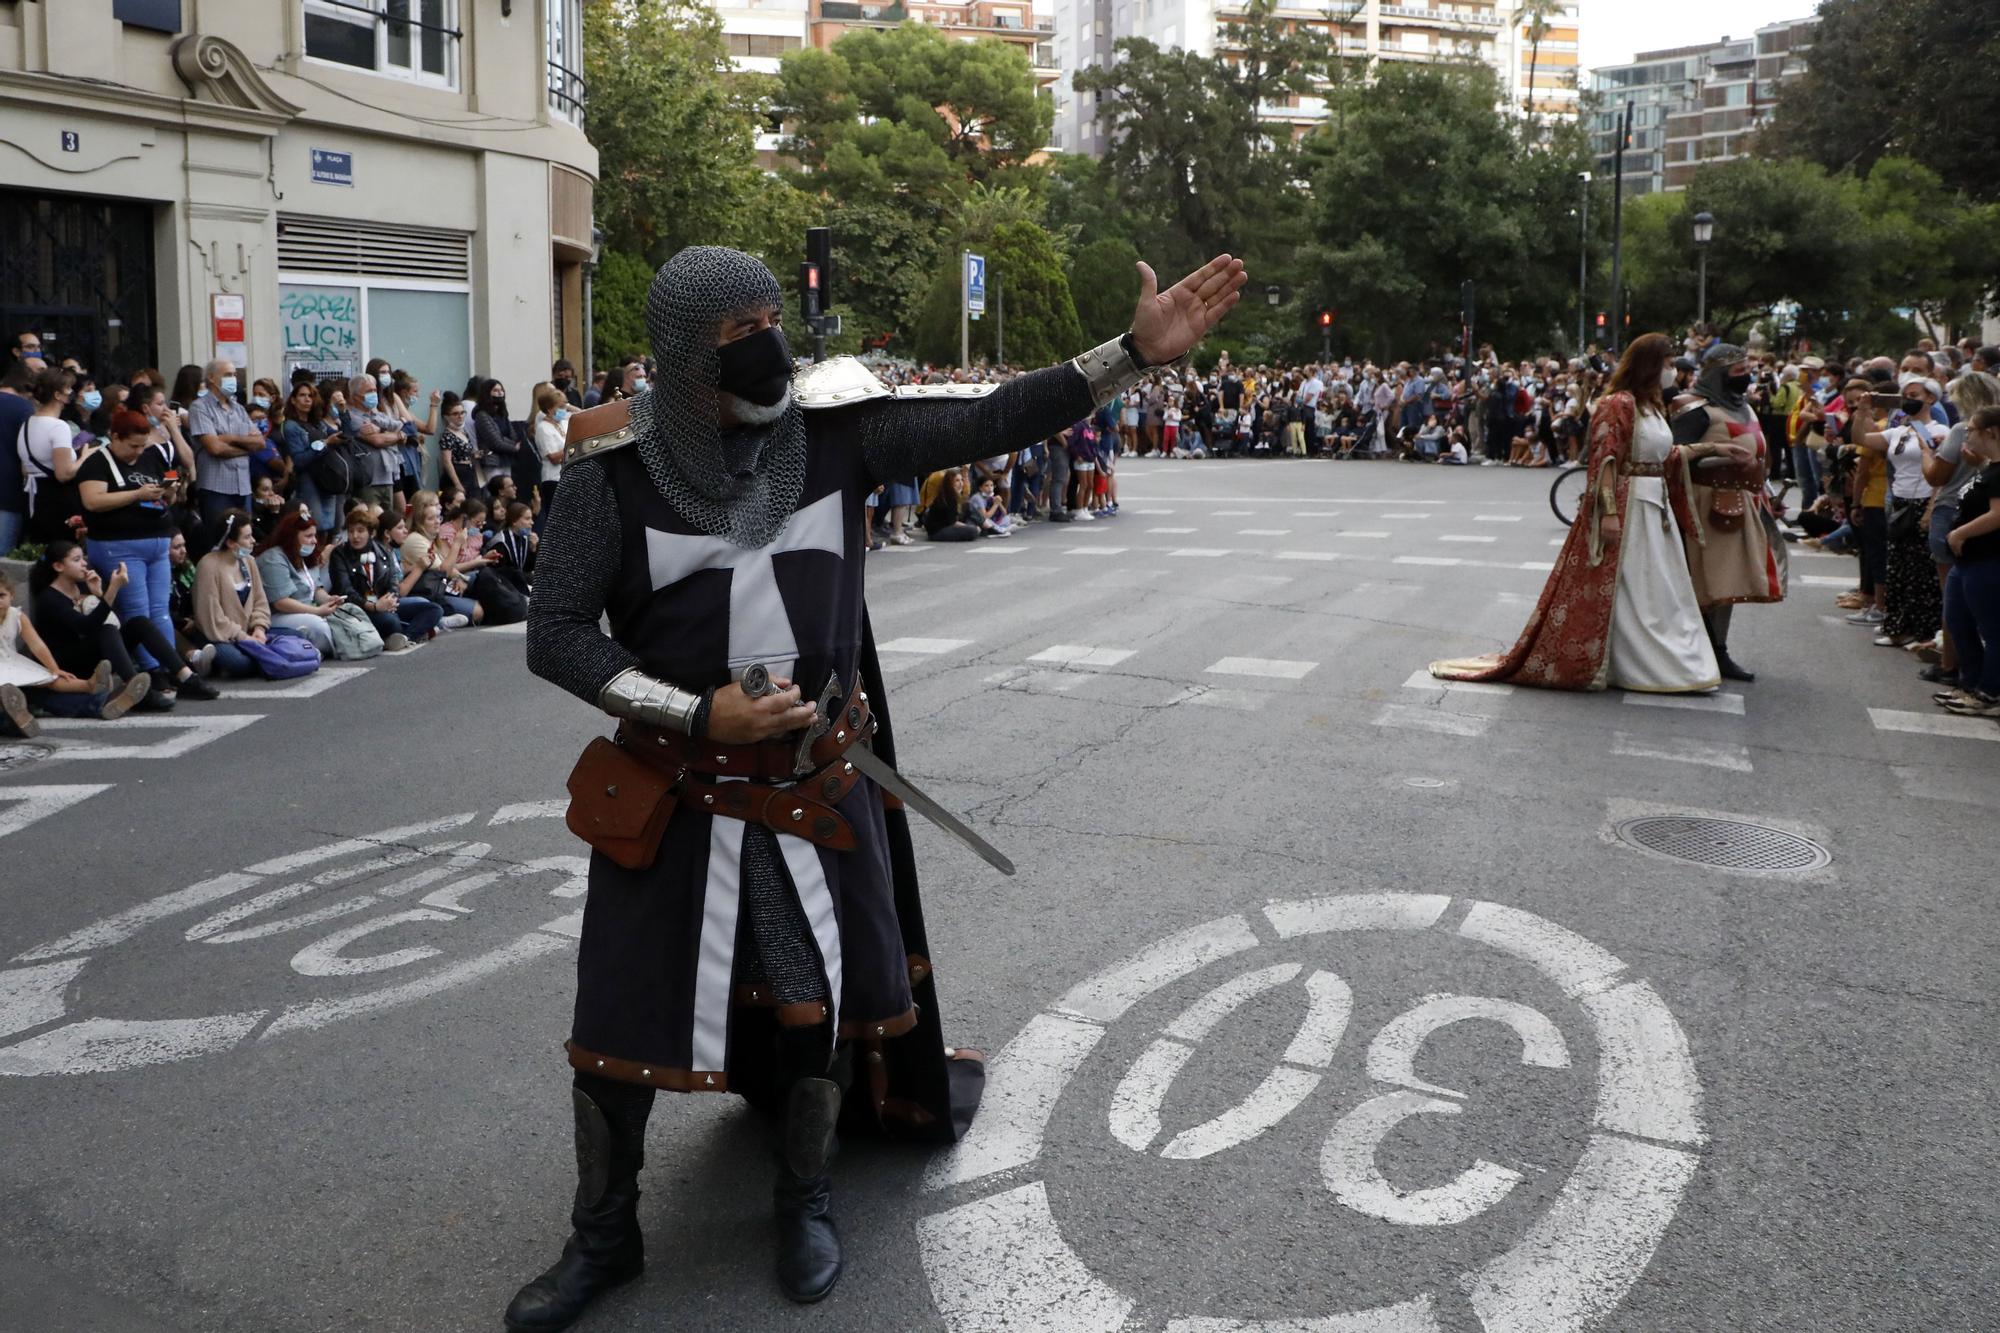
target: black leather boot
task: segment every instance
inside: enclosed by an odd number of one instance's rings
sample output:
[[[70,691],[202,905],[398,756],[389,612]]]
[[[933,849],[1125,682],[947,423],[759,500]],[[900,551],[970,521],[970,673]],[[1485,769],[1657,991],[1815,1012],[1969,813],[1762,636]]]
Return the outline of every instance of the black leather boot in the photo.
[[[1735,662],[1728,653],[1726,645],[1718,645],[1714,648],[1720,674],[1723,678],[1745,682],[1753,682],[1756,678],[1755,673]]]
[[[653,1090],[632,1087],[633,1097],[606,1095],[612,1114],[580,1088],[573,1088],[578,1184],[572,1210],[573,1231],[556,1263],[518,1292],[503,1316],[509,1333],[553,1333],[571,1326],[595,1297],[638,1276],[644,1267],[642,1237],[636,1220],[637,1176],[643,1157],[643,1132]]]
[[[791,1083],[774,1196],[778,1230],[777,1273],[780,1288],[789,1299],[801,1303],[815,1303],[831,1293],[843,1270],[841,1246],[831,1213],[828,1169],[834,1152],[836,1127],[842,1099],[841,1084],[827,1077],[806,1077]]]

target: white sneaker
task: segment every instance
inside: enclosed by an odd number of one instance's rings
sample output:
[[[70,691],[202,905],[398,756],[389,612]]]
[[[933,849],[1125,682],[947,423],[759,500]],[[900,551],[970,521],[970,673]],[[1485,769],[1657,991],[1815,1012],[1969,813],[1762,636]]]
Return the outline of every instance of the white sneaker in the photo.
[[[216,657],[216,647],[212,644],[206,644],[199,648],[187,660],[196,675],[205,678],[212,674]]]
[[[410,640],[403,634],[399,632],[388,635],[384,640],[384,651],[392,653],[406,651],[412,646]]]
[[[1087,509],[1080,509],[1072,511],[1072,516],[1074,520],[1084,522],[1095,521],[1096,516],[1093,512]]]
[[[452,614],[444,617],[440,623],[440,628],[447,631],[455,630],[466,627],[470,622],[467,616],[460,614]]]

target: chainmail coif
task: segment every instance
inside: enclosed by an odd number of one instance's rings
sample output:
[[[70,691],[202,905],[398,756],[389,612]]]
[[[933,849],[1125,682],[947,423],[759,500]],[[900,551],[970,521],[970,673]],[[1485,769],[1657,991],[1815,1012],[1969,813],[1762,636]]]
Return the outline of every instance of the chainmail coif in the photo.
[[[647,296],[646,323],[659,374],[655,387],[633,401],[632,420],[639,437],[638,452],[655,487],[696,529],[750,550],[767,545],[779,535],[797,505],[803,489],[807,441],[803,411],[794,400],[777,420],[764,425],[721,429],[717,421],[718,337],[725,317],[782,306],[782,290],[772,273],[754,257],[725,247],[700,246],[683,249],[658,271]]]

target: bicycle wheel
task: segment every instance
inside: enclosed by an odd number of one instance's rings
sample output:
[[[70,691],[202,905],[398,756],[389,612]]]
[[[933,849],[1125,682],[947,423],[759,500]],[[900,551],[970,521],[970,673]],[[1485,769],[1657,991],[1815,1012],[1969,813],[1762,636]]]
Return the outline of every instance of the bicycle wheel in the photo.
[[[1589,470],[1587,466],[1579,465],[1565,468],[1555,478],[1549,491],[1549,504],[1556,518],[1566,527],[1573,524],[1588,478]]]

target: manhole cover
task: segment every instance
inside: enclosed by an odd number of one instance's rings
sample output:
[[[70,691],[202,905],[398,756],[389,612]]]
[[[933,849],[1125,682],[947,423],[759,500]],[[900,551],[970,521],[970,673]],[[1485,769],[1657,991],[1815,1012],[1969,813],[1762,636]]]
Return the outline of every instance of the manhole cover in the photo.
[[[54,746],[30,741],[0,741],[0,772],[18,769],[54,754]]]
[[[1741,870],[1795,872],[1817,869],[1830,863],[1831,855],[1823,846],[1798,835],[1754,823],[1703,817],[1653,816],[1626,820],[1615,827],[1619,838],[1642,849],[1697,864]]]

